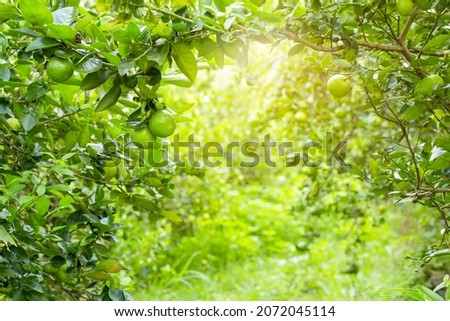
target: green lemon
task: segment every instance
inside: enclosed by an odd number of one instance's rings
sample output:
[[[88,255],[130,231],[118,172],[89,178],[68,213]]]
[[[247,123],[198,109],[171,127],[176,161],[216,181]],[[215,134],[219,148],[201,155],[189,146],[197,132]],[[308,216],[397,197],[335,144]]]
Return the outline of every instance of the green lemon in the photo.
[[[133,129],[130,134],[130,137],[133,142],[137,147],[142,148],[147,148],[151,145],[149,144],[155,141],[155,137],[154,136],[150,131],[150,129],[146,126],[137,129]]]
[[[444,85],[444,81],[441,76],[435,74],[433,75],[428,76],[425,78],[431,79],[434,85],[437,85],[437,87],[440,87]]]
[[[48,75],[50,79],[56,82],[62,82],[66,81],[72,77],[74,70],[73,63],[69,59],[65,59],[57,57],[52,57],[47,64],[46,69]]]
[[[7,122],[10,128],[14,131],[19,131],[22,127],[21,122],[16,118],[9,118],[8,117]]]
[[[327,88],[330,93],[334,96],[337,97],[341,97],[345,96],[350,92],[351,88],[350,84],[345,76],[340,74],[338,74],[331,77],[330,77],[327,83]]]
[[[59,268],[57,268],[53,266],[49,263],[44,266],[44,270],[45,272],[53,274],[59,271]]]
[[[405,16],[409,16],[413,12],[415,5],[413,1],[409,0],[399,0],[397,3],[396,8],[399,15]]]
[[[107,161],[106,160],[104,169],[105,175],[105,180],[108,181],[117,176],[117,168],[116,164],[112,161]]]
[[[70,278],[68,274],[63,270],[58,270],[55,274],[56,279],[61,282],[65,283],[69,283],[70,282]]]
[[[176,128],[176,121],[173,115],[168,112],[164,110],[156,110],[151,116],[149,120],[149,128],[151,133],[156,136],[161,137],[167,137],[173,134]]]

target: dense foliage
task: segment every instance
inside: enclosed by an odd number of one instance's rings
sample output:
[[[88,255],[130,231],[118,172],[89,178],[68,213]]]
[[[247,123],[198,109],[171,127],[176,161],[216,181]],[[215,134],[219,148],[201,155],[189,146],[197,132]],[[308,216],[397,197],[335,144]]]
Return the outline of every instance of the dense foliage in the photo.
[[[131,276],[151,281],[164,289],[184,280],[185,273],[199,254],[204,268],[220,268],[239,259],[232,255],[294,257],[291,264],[322,266],[326,274],[327,254],[340,253],[327,272],[344,274],[336,279],[334,290],[370,274],[378,256],[392,255],[392,250],[376,250],[371,242],[390,242],[376,237],[385,232],[394,238],[403,232],[389,230],[385,221],[403,223],[404,215],[422,227],[410,229],[404,235],[426,232],[426,246],[417,245],[416,266],[422,267],[430,262],[444,272],[450,255],[448,206],[450,145],[449,12],[449,1],[416,1],[412,8],[389,1],[227,1],[87,1],[67,0],[49,1],[13,0],[0,2],[0,291],[7,298],[18,300],[62,299],[125,300],[131,297],[124,289],[132,286],[123,265],[132,254],[131,249],[141,250],[140,243],[153,242],[141,257],[128,261]],[[202,140],[259,139],[269,132],[275,141],[316,140],[334,146],[340,140],[348,140],[344,158],[348,165],[324,160],[323,167],[297,166],[298,173],[278,167],[243,168],[236,166],[221,169],[227,181],[205,186],[188,180],[195,176],[213,180],[200,163],[182,167],[163,147],[176,126],[184,139],[193,132]],[[207,79],[194,84],[201,69],[212,68],[214,74],[229,63],[237,64],[244,72],[247,89],[260,100],[216,81],[222,88],[210,91]],[[262,68],[251,63],[253,43],[289,49],[276,69],[276,61]],[[269,174],[280,182],[275,185],[295,201],[277,209],[284,195],[266,195],[254,187],[266,185],[264,177]],[[329,280],[318,280],[306,270],[308,286],[298,293],[320,293],[323,298],[333,298],[334,293],[322,294]],[[236,192],[267,201],[252,213],[251,203],[239,211],[243,198],[225,189],[238,186]],[[223,107],[210,116],[194,117],[193,123],[183,114],[189,111],[195,102],[206,115],[210,104]],[[194,127],[207,118],[216,129],[221,120],[229,136]],[[392,196],[403,206],[391,213],[392,208],[374,197]],[[436,299],[434,292],[424,289],[407,293],[417,299]],[[282,220],[259,217],[265,206],[284,216]],[[183,250],[210,246],[209,250],[176,259]],[[191,87],[200,98],[190,100],[176,88]],[[225,213],[219,195],[238,204]],[[250,213],[243,222],[235,219],[236,213]],[[298,165],[298,155],[290,154],[290,166]],[[342,83],[329,83],[330,77],[337,74]],[[217,235],[206,233],[218,226]],[[301,189],[289,192],[289,186],[297,186]],[[212,92],[214,96],[207,101],[202,99]],[[239,107],[248,111],[239,117]],[[148,231],[143,230],[143,222],[149,224]],[[447,287],[447,279],[438,288]],[[344,291],[341,296],[355,296]]]

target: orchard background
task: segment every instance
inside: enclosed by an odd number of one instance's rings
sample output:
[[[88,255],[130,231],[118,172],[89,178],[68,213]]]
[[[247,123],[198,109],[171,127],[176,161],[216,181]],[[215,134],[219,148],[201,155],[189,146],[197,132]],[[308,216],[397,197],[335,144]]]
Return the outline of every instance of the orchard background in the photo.
[[[449,194],[450,190],[450,5],[447,0],[386,1],[198,0],[151,1],[1,0],[0,11],[0,300],[157,300],[161,299],[324,300],[442,300],[450,298]],[[173,154],[165,147],[176,139],[187,142],[193,134],[199,143],[263,142],[268,133],[274,142],[292,142],[297,149],[274,157],[275,167],[262,161],[254,166],[241,166],[250,154],[264,157],[263,151],[249,148],[218,166],[186,161],[194,156],[203,161],[201,149]],[[310,159],[323,160],[319,166],[308,166],[308,159],[294,152],[310,141],[333,147],[345,141],[342,151],[345,164],[328,159],[322,148],[310,149]]]

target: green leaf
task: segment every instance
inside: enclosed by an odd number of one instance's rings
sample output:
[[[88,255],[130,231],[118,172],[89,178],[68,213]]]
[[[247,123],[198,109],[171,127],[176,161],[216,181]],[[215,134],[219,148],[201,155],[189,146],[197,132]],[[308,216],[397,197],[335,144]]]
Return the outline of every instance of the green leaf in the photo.
[[[124,61],[126,62],[122,62],[118,67],[118,69],[119,75],[121,75],[122,76],[126,74],[135,67],[135,65],[134,61]]]
[[[178,115],[174,118],[176,118],[176,122],[179,123],[183,123],[190,122],[194,121],[191,118],[179,115]]]
[[[75,63],[74,69],[79,72],[82,73],[91,73],[95,72],[101,68],[102,66],[102,62],[100,59],[96,58],[92,58],[84,57],[76,64]]]
[[[152,202],[150,197],[146,197],[141,195],[134,195],[130,197],[130,202],[135,205],[142,207],[150,211],[155,211],[159,209],[157,208]]]
[[[139,37],[141,32],[140,31],[139,27],[133,22],[130,22],[127,27],[127,30],[131,36],[134,40],[138,40]]]
[[[103,96],[95,110],[95,111],[100,112],[105,110],[115,105],[120,97],[122,91],[120,85],[118,86],[114,86]]]
[[[431,8],[432,6],[432,2],[434,1],[428,0],[414,0],[415,4],[421,9],[423,10],[427,10]]]
[[[100,53],[105,57],[107,61],[117,67],[120,65],[121,61],[121,60],[118,56],[108,53],[104,52]]]
[[[171,106],[171,109],[175,111],[177,113],[175,114],[180,114],[189,110],[195,106],[195,103],[190,103],[186,104],[180,104],[175,106]]]
[[[289,58],[290,57],[295,55],[301,52],[302,52],[305,47],[306,46],[302,44],[298,44],[296,45],[295,45],[291,48],[290,49],[288,53]]]
[[[130,34],[127,31],[123,30],[118,30],[113,33],[113,37],[117,42],[125,44],[131,44],[132,42],[132,38]]]
[[[424,50],[428,50],[441,48],[448,47],[450,44],[450,34],[442,34],[444,35],[439,35],[433,38],[424,46]]]
[[[0,20],[5,20],[18,18],[19,16],[19,14],[17,10],[13,6],[6,4],[4,4],[0,3]]]
[[[77,14],[77,9],[74,7],[64,7],[53,12],[53,22],[54,24],[65,25],[70,25],[74,20]]]
[[[431,94],[438,86],[439,88],[439,84],[435,82],[432,78],[428,77],[425,78],[420,80],[416,85],[414,89],[414,93],[417,94]]]
[[[30,28],[19,28],[15,29],[12,29],[11,32],[16,33],[27,35],[33,37],[38,37],[39,34],[34,30]]]
[[[63,257],[59,255],[55,255],[57,256],[52,257],[50,264],[55,268],[61,268],[65,263],[66,265],[66,259]]]
[[[27,100],[31,102],[34,101],[43,96],[47,93],[49,89],[46,83],[35,81],[37,82],[32,82],[29,86],[28,84],[27,93]]]
[[[234,1],[232,0],[214,0],[214,3],[215,5],[220,11],[225,12],[227,6],[231,5]]]
[[[53,38],[63,40],[73,41],[77,35],[77,31],[73,28],[69,26],[64,25],[50,24],[47,31],[47,36]]]
[[[445,299],[446,301],[450,301],[450,286],[448,287],[447,288],[445,294]]]
[[[89,74],[85,76],[80,85],[81,90],[91,90],[96,88],[106,82],[109,77],[109,74],[107,70],[106,70],[101,69],[97,71]]]
[[[95,270],[100,271],[102,271],[110,273],[117,273],[121,271],[122,270],[122,266],[119,262],[112,260],[104,260],[102,261],[101,261],[96,265]]]
[[[142,78],[139,78],[138,81],[138,87],[140,91],[140,92],[145,98],[150,99],[156,99],[157,97],[157,95],[155,91],[151,89],[152,88],[148,86],[147,83],[146,79]]]
[[[447,137],[437,137],[435,141],[436,146],[438,146],[446,150],[446,151],[450,151],[450,139]]]
[[[0,80],[5,81],[9,81],[9,80],[11,76],[11,72],[7,65],[0,65]]]
[[[22,116],[22,125],[25,131],[29,131],[30,130],[37,124],[38,120],[38,114],[36,110],[34,109],[29,109],[25,110]]]
[[[181,72],[183,73],[193,82],[195,81],[198,69],[197,64],[195,57],[187,45],[178,43],[179,44],[173,44],[172,48],[172,52],[171,54]]]
[[[193,85],[193,82],[185,76],[181,74],[176,74],[178,75],[164,75],[162,78],[161,82],[161,86],[168,85],[173,85],[181,87],[189,87]]]
[[[423,104],[419,103],[417,103],[415,104],[407,107],[405,111],[403,112],[402,117],[405,121],[412,121],[418,118],[424,113],[426,108]]]
[[[39,38],[38,38],[29,44],[25,50],[27,52],[39,49],[41,49],[53,47],[60,45],[60,43],[56,40],[52,38],[45,37],[41,37]]]
[[[428,299],[428,301],[444,301],[444,297],[443,299],[439,294],[424,286],[420,285],[416,287],[418,290],[426,295],[426,299]]]
[[[15,241],[14,240],[10,234],[6,231],[4,227],[0,225],[0,241],[7,245],[9,244],[16,245]]]
[[[182,222],[182,220],[180,216],[179,216],[175,213],[171,211],[162,211],[161,214],[168,219],[173,222],[177,223]]]
[[[446,150],[443,149],[439,147],[434,146],[436,147],[433,147],[431,156],[430,157],[430,161],[433,161],[446,153]]]
[[[78,137],[78,143],[80,147],[84,147],[89,143],[90,139],[90,127],[88,124],[84,126],[79,136]]]
[[[297,1],[296,5],[291,14],[291,16],[297,18],[303,15],[307,12],[307,8],[305,6],[304,0],[300,0],[298,1]]]
[[[207,38],[203,39],[198,47],[197,46],[199,56],[206,56],[212,53],[217,49],[218,45],[218,44],[211,39],[210,38]]]
[[[40,25],[49,24],[53,22],[53,17],[51,11],[44,4],[39,1],[31,0],[20,0],[19,6],[22,13],[23,18],[27,21],[34,25]]]
[[[88,271],[84,273],[83,272],[83,276],[91,278],[98,280],[104,281],[108,281],[112,280],[112,277],[110,275],[103,271]]]
[[[110,299],[114,301],[125,301],[126,299],[125,295],[123,290],[119,289],[110,289],[108,293]]]
[[[166,60],[170,50],[170,46],[167,44],[168,45],[161,46],[156,48],[156,50],[151,51],[147,54],[146,58],[150,61],[154,61],[155,62],[159,65],[163,65],[164,64]]]

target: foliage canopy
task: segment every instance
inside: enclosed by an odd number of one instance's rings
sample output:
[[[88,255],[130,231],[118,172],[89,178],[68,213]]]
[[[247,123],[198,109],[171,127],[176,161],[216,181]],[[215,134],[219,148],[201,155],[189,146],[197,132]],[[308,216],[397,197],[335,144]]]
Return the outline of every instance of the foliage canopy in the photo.
[[[244,68],[248,65],[248,49],[255,42],[276,46],[290,43],[289,56],[306,55],[307,61],[323,83],[334,74],[344,74],[352,84],[349,97],[380,118],[387,134],[383,139],[383,148],[368,147],[364,156],[353,155],[352,174],[368,184],[374,194],[394,196],[399,202],[420,203],[434,210],[440,236],[420,258],[423,265],[438,257],[448,258],[450,254],[449,240],[450,110],[449,36],[450,7],[447,0],[415,1],[411,14],[405,15],[408,8],[399,9],[394,1],[333,1],[253,0],[241,1],[217,0],[187,1],[100,0],[82,5],[76,0],[12,0],[0,2],[0,255],[0,291],[9,298],[18,300],[63,299],[124,300],[130,297],[123,289],[122,263],[111,257],[110,246],[118,241],[118,214],[132,212],[166,217],[176,222],[181,218],[162,207],[165,199],[173,197],[174,177],[187,174],[197,175],[199,168],[181,167],[170,157],[157,167],[148,157],[149,151],[159,160],[164,159],[163,138],[146,134],[152,141],[151,146],[137,146],[142,134],[147,127],[157,136],[169,136],[175,129],[174,123],[169,130],[152,130],[152,118],[156,115],[173,115],[178,124],[186,120],[182,113],[192,107],[167,105],[160,93],[164,86],[188,87],[193,85],[200,70],[209,66],[221,68],[232,60]],[[261,111],[260,124],[267,124],[278,116],[276,108]],[[357,92],[364,92],[365,101],[358,101]],[[312,51],[323,52],[322,56],[313,55]],[[315,193],[313,180],[309,194]]]

